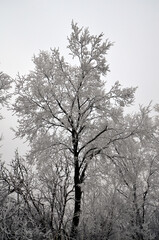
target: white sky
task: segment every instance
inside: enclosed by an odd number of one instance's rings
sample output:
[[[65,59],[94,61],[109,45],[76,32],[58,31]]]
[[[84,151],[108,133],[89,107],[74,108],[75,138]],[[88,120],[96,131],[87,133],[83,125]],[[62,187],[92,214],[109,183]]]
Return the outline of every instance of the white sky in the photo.
[[[67,38],[71,31],[71,23],[72,19],[79,24],[79,26],[89,27],[91,34],[99,34],[103,32],[106,38],[115,43],[108,53],[108,61],[111,71],[107,77],[107,82],[111,85],[118,80],[124,87],[134,86],[138,86],[135,107],[139,104],[148,104],[152,99],[154,103],[159,103],[159,96],[158,92],[159,88],[159,0],[153,0],[66,0],[0,0],[0,70],[8,74],[12,77],[15,77],[17,73],[26,74],[33,68],[32,59],[33,54],[37,54],[41,50],[49,50],[50,48],[59,47],[64,57],[68,53],[66,49],[67,43]],[[16,120],[12,118],[11,114],[4,111],[5,119],[0,124],[4,139],[2,143],[1,153],[3,151],[3,159],[8,161],[12,158],[14,150],[18,147],[21,153],[23,152],[23,146],[17,141],[12,140],[14,134],[7,129],[16,125]]]

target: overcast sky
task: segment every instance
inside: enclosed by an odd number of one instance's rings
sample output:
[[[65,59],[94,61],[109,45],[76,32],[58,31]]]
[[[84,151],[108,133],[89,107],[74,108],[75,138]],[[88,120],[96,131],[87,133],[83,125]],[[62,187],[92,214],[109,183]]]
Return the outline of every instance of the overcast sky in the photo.
[[[117,80],[124,86],[138,86],[135,105],[142,104],[147,105],[152,99],[154,103],[159,103],[159,96],[158,92],[159,88],[159,0],[61,0],[0,0],[0,70],[8,74],[14,78],[18,72],[21,74],[26,74],[33,69],[32,58],[33,54],[38,54],[39,50],[49,50],[50,48],[59,47],[64,57],[68,53],[66,49],[67,43],[67,38],[71,31],[71,21],[73,20],[79,24],[79,26],[89,27],[91,34],[99,34],[103,31],[104,37],[115,43],[108,53],[108,61],[111,71],[107,76],[107,82],[111,85]],[[23,148],[18,141],[13,141],[14,134],[7,129],[16,125],[16,120],[11,117],[6,111],[3,111],[6,119],[0,122],[1,130],[3,134],[3,145],[2,150],[4,159],[8,161],[13,156],[14,148],[19,147],[21,153],[23,152]]]

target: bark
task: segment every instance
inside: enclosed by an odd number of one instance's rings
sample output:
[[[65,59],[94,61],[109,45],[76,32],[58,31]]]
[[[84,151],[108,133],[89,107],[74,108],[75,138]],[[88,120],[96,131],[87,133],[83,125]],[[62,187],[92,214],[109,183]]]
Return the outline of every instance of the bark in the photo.
[[[70,237],[72,239],[77,239],[78,231],[78,227],[80,218],[81,208],[81,204],[82,192],[80,184],[80,178],[79,167],[78,158],[76,155],[75,160],[75,170],[74,177],[75,191],[75,195],[74,210],[72,222]]]
[[[73,239],[77,239],[78,231],[78,227],[80,218],[81,208],[81,198],[82,194],[81,187],[77,186],[75,188],[75,200],[74,211],[72,223],[70,236],[72,240]]]

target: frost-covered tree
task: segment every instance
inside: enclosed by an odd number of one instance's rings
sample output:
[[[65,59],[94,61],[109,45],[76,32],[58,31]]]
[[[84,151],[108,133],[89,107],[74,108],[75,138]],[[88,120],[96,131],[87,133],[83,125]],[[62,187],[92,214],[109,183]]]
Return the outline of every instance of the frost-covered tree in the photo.
[[[8,90],[11,88],[11,83],[12,81],[10,77],[6,74],[2,72],[0,72],[0,109],[1,111],[1,107],[5,106],[7,103],[7,101],[10,97],[11,96]],[[0,120],[4,118],[3,117],[0,111]],[[0,137],[0,141],[2,138],[3,137]]]
[[[88,168],[87,173],[87,178],[84,185],[84,192],[82,202],[82,210],[80,228],[80,233],[83,237],[83,239],[92,239],[96,240],[107,239],[105,240],[115,239],[117,231],[117,227],[116,226],[120,217],[121,204],[120,195],[117,190],[120,181],[117,177],[117,173],[112,161],[103,157],[99,159],[93,159]]]
[[[66,238],[67,234],[68,223],[70,220],[70,213],[67,204],[69,200],[71,191],[69,182],[70,180],[70,168],[68,164],[63,166],[62,159],[56,159],[59,164],[47,163],[47,172],[44,166],[38,173],[16,153],[15,158],[11,163],[9,170],[3,163],[0,170],[0,187],[1,185],[0,194],[0,231],[3,240],[10,239],[57,239],[61,239],[64,235]]]
[[[101,154],[92,159],[87,170],[87,178],[84,185],[84,191],[82,203],[82,212],[81,217],[80,232],[83,237],[87,239],[98,239],[121,240],[125,239],[130,240],[134,239],[139,240],[143,240],[158,239],[158,219],[159,193],[158,189],[159,183],[159,160],[158,149],[159,145],[158,124],[158,117],[152,117],[152,113],[150,110],[150,106],[141,108],[139,112],[133,115],[129,115],[125,116],[125,124],[129,125],[136,130],[133,135],[126,139],[121,139],[117,141]]]
[[[68,48],[76,64],[72,65],[66,62],[63,56],[61,57],[58,49],[54,49],[49,52],[45,51],[41,51],[38,56],[34,56],[33,61],[35,65],[35,69],[26,76],[19,76],[16,80],[16,100],[12,110],[17,113],[19,125],[17,132],[17,136],[26,137],[29,142],[31,147],[30,156],[31,161],[37,163],[39,168],[46,162],[51,159],[53,163],[63,152],[63,162],[66,158],[73,170],[72,178],[74,193],[74,207],[70,235],[72,239],[77,239],[78,227],[80,219],[82,193],[87,171],[89,164],[94,157],[100,154],[112,144],[119,139],[124,139],[131,135],[135,130],[125,125],[123,118],[123,107],[131,104],[134,99],[135,88],[121,88],[119,82],[115,83],[110,90],[107,89],[105,77],[109,70],[106,58],[107,52],[112,44],[107,40],[103,42],[103,34],[96,36],[90,34],[88,29],[79,28],[77,24],[72,22],[72,32],[68,40],[69,43]]]
[[[11,86],[11,82],[12,82],[10,77],[6,74],[5,74],[2,72],[0,72],[0,105],[3,106],[4,106],[5,103],[6,105],[7,100],[10,96],[9,92],[7,91],[9,90]],[[2,118],[2,115],[0,115],[0,118]]]
[[[123,233],[120,233],[125,236],[125,239],[130,239],[143,240],[154,239],[154,236],[151,231],[149,227],[151,218],[159,205],[158,198],[158,188],[159,168],[158,145],[158,126],[154,120],[150,115],[150,106],[145,108],[141,108],[139,113],[138,113],[133,116],[127,116],[126,118],[127,124],[133,125],[140,126],[136,132],[136,133],[129,137],[128,139],[119,141],[114,144],[114,149],[113,154],[106,156],[111,159],[116,169],[120,184],[118,186],[118,191],[123,199],[123,210],[121,215],[120,224]]]

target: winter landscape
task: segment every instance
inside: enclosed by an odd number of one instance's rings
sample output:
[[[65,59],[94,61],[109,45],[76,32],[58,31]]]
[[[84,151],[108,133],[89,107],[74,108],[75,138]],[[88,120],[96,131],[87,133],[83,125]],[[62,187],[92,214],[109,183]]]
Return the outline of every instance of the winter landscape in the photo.
[[[158,0],[112,1],[67,1],[36,0],[30,1],[0,1],[0,15],[2,30],[2,38],[0,50],[0,102],[1,106],[0,119],[1,128],[0,187],[0,240],[159,240],[159,97],[158,93],[159,85],[159,45],[159,4]]]

